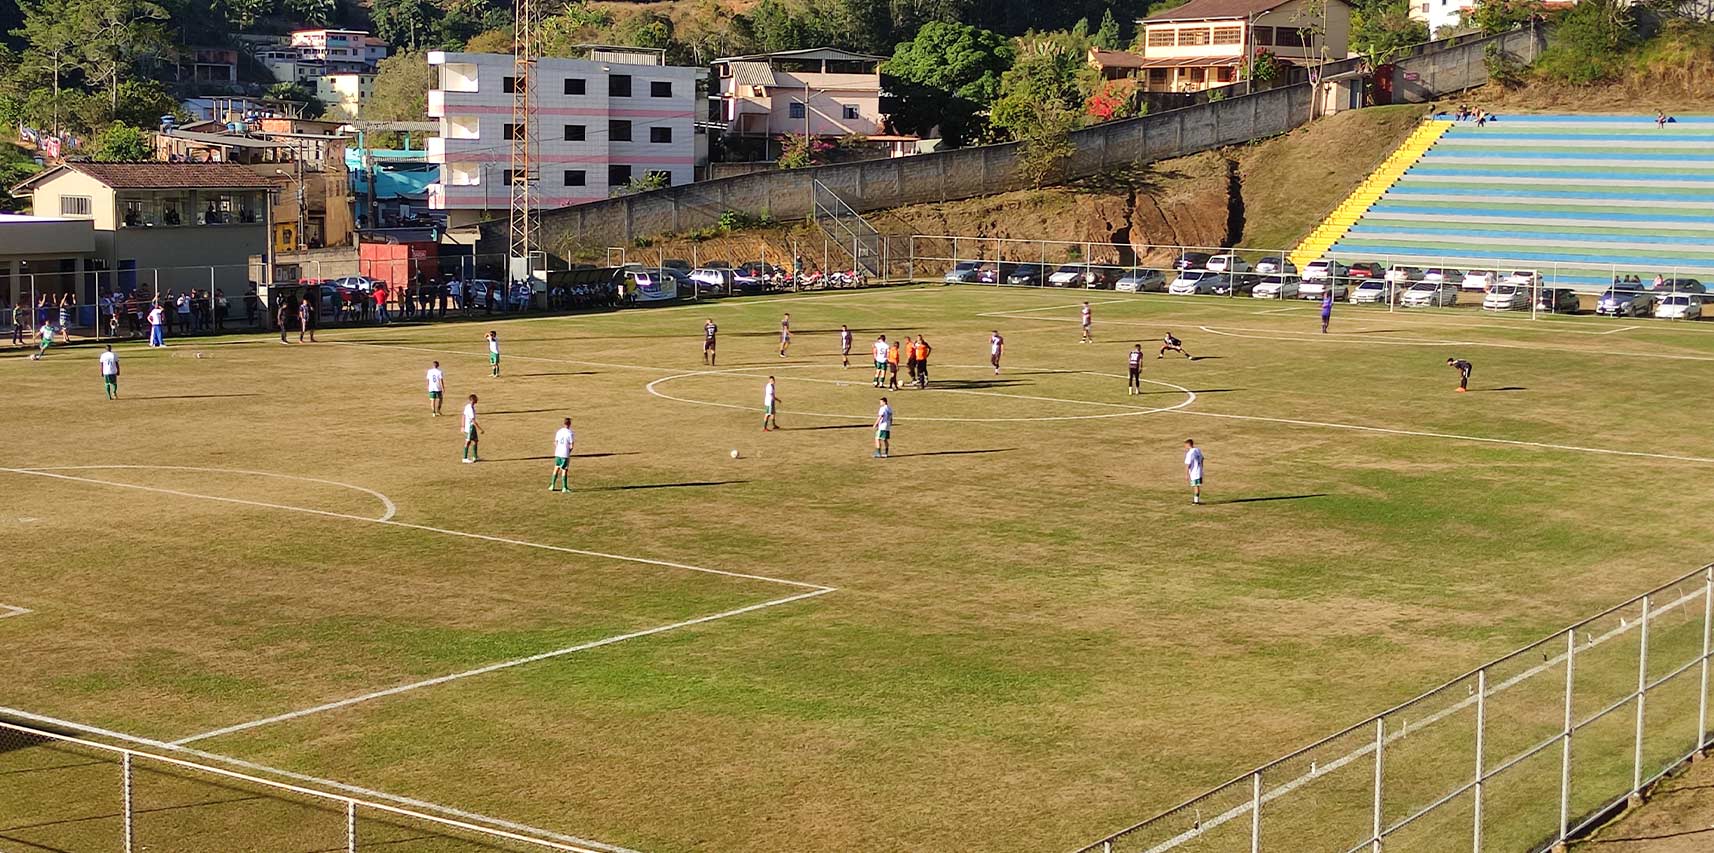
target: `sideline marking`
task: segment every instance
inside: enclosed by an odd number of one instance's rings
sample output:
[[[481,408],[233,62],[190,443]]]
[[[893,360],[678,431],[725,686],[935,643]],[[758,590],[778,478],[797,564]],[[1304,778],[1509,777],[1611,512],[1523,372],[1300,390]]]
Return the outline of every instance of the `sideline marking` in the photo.
[[[1664,353],[1645,353],[1603,350],[1545,344],[1526,344],[1486,341],[1472,341],[1443,339],[1358,337],[1349,333],[1313,334],[1233,327],[1230,332],[1207,326],[1197,326],[1201,331],[1224,337],[1304,343],[1315,342],[1426,347],[1435,346],[1484,347],[1529,350],[1551,350],[1587,356],[1604,356],[1695,361],[1714,361],[1714,356],[1704,356]],[[1242,334],[1242,332],[1253,332],[1259,334]]]
[[[320,786],[367,798],[385,801],[428,812],[435,812],[475,823],[538,836],[549,841],[587,846],[614,853],[639,853],[631,849],[446,806],[286,770],[228,756],[187,747],[177,747],[159,740],[132,735],[12,708],[0,706],[1,714],[52,727],[58,727],[157,749],[170,753],[174,752]]]
[[[926,391],[931,392],[1000,397],[1024,400],[1117,408],[1125,411],[1089,415],[979,418],[959,417],[897,416],[897,421],[990,423],[1009,422],[1045,422],[1137,416],[1182,408],[1196,401],[1196,393],[1187,388],[1162,381],[1143,379],[1142,381],[1176,390],[1185,394],[1186,398],[1172,406],[1150,407],[1101,401],[1079,400],[961,389],[929,387]],[[801,365],[763,366],[722,370],[691,371],[654,380],[644,387],[652,395],[677,402],[726,408],[757,413],[761,408],[747,405],[676,397],[659,390],[657,386],[678,379],[706,376],[736,376],[753,378],[760,374],[753,372],[790,368],[815,368],[828,365]],[[863,421],[871,416],[863,414],[839,414],[792,410],[793,415]],[[1018,367],[1017,370],[1080,374],[1088,371],[1063,370]],[[942,365],[951,369],[990,369],[985,365]],[[838,380],[812,379],[794,379],[798,381],[839,384]]]
[[[823,588],[811,591],[700,617],[605,638],[551,651],[406,684],[278,715],[223,727],[174,740],[168,744],[175,747],[201,740],[239,732],[275,723],[284,722],[377,699],[592,649],[621,642],[714,621],[827,594],[835,588]]]
[[[30,609],[4,604],[0,604],[0,615],[0,619],[24,615],[34,612]]]
[[[285,479],[335,486],[365,493],[379,500],[385,508],[384,513],[371,521],[388,521],[395,515],[397,507],[385,494],[360,486],[331,480],[272,472],[208,467],[126,464],[53,466],[25,469],[18,469],[34,472],[117,469],[187,471],[205,473],[226,473]],[[200,495],[191,495],[197,497],[205,497]]]

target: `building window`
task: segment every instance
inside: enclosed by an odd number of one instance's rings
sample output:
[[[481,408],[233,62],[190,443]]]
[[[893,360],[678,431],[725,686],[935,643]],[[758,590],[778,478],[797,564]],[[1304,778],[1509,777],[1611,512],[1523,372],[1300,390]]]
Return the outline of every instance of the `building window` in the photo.
[[[1176,43],[1174,31],[1169,29],[1150,29],[1147,33],[1147,39],[1146,46],[1151,47],[1173,47]]]
[[[801,102],[793,102],[788,105],[788,118],[796,120],[804,120],[806,113],[805,108],[805,104]]]
[[[1242,27],[1216,27],[1213,32],[1213,44],[1222,45],[1240,44],[1242,40]]]
[[[1168,83],[1168,78],[1169,70],[1165,68],[1153,68],[1148,70],[1148,82],[1151,84],[1159,84],[1163,85]]]
[[[522,137],[523,133],[519,124],[515,123],[505,123],[503,126],[503,140],[514,140]]]
[[[569,124],[564,126],[564,139],[567,141],[584,141],[586,138],[586,126],[579,124]]]
[[[632,77],[628,75],[614,74],[609,77],[609,97],[630,97],[632,90]]]
[[[1194,83],[1201,83],[1205,81],[1206,77],[1206,69],[1201,67],[1188,68],[1189,80]]]
[[[1283,47],[1304,47],[1303,31],[1284,27],[1280,27],[1275,29],[1275,45]]]
[[[650,96],[654,98],[668,98],[672,97],[672,85],[671,81],[650,81]]]
[[[564,185],[567,187],[581,187],[586,185],[586,170],[564,170]]]
[[[618,188],[626,185],[631,182],[631,167],[628,165],[609,165],[608,170],[608,184],[610,188]]]
[[[563,94],[568,95],[586,95],[586,80],[583,78],[565,78],[563,82]]]
[[[629,142],[632,138],[632,123],[628,120],[609,120],[609,142]]]
[[[671,143],[673,138],[671,127],[650,127],[650,143]]]
[[[842,116],[844,120],[856,120],[860,118],[859,108],[855,105],[848,105],[842,105]]]
[[[1257,26],[1252,28],[1252,39],[1254,44],[1261,46],[1270,46],[1274,44],[1274,28],[1270,26]]]
[[[671,173],[667,171],[650,171],[645,174],[648,178],[660,181],[661,186],[672,186]]]
[[[516,93],[517,89],[517,81],[515,77],[508,75],[503,78],[503,84],[502,88],[504,93],[511,94]]]
[[[1221,66],[1216,69],[1216,81],[1222,83],[1229,83],[1234,82],[1235,76],[1235,69],[1230,66]]]
[[[1182,29],[1178,31],[1178,46],[1199,46],[1209,44],[1210,30],[1202,28]]]
[[[90,196],[60,196],[60,216],[92,216],[92,201]]]

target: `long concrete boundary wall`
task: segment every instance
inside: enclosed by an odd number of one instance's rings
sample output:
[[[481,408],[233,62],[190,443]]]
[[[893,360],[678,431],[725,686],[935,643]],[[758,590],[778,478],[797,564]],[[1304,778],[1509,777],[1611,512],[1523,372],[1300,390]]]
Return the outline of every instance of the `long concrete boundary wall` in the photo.
[[[782,220],[802,219],[811,213],[812,183],[817,180],[836,191],[859,213],[917,203],[956,200],[1022,188],[1025,182],[1016,174],[1017,143],[966,148],[907,157],[733,176],[550,211],[543,214],[543,247],[552,254],[570,256],[574,247],[628,245],[639,239],[713,226],[727,210]],[[1136,118],[1105,123],[1073,132],[1077,152],[1067,166],[1066,178],[1078,178],[1121,167],[1148,163],[1286,133],[1310,120],[1312,86],[1300,83]],[[1420,48],[1394,65],[1394,101],[1418,102],[1483,83],[1486,79],[1484,53],[1494,42],[1523,62],[1533,61],[1543,43],[1540,30],[1523,30],[1494,37]],[[484,239],[504,243],[504,222],[485,227]],[[1355,59],[1328,66],[1327,74],[1348,70]]]

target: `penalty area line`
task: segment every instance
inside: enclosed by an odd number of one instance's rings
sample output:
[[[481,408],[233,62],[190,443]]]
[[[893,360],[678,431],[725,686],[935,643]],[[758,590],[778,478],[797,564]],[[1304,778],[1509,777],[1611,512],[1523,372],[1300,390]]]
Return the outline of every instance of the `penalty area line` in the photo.
[[[34,612],[30,609],[4,604],[0,604],[0,619],[26,615]]]

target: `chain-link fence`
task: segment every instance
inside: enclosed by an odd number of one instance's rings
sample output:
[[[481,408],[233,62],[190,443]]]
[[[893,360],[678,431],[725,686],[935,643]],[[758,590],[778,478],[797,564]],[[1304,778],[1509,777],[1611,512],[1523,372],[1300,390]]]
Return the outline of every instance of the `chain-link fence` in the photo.
[[[1350,853],[1388,849],[1418,851],[1544,850],[1573,837],[1708,745],[1710,641],[1714,618],[1714,571],[1711,564],[1477,669],[1349,729],[1274,761],[1152,818],[1081,849],[1079,853],[1323,851]]]
[[[445,851],[577,851],[583,853],[620,849],[567,843],[351,796],[336,794],[165,755],[114,746],[33,727],[0,722],[0,847],[14,843],[35,850],[177,851],[181,853],[224,853],[228,851],[342,851],[410,849]]]

